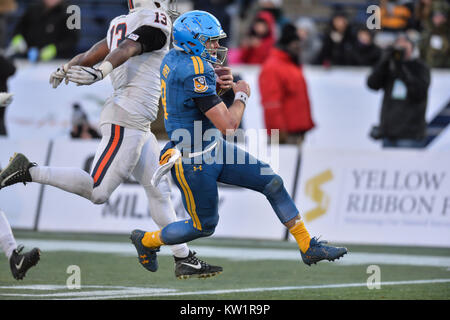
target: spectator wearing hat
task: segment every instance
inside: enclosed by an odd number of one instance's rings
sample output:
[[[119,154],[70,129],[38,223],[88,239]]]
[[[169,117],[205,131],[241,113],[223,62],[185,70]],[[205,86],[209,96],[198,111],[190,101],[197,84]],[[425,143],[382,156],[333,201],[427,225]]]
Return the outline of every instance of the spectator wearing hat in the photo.
[[[281,31],[285,24],[289,23],[290,22],[288,18],[284,15],[283,8],[283,1],[281,0],[258,0],[258,6],[260,11],[265,11],[271,13],[275,20],[277,31],[277,36],[279,33],[279,31]]]
[[[241,42],[240,51],[240,62],[247,64],[260,64],[264,62],[275,43],[275,27],[276,29],[274,17],[268,12],[260,11],[253,21],[251,25],[248,33]]]
[[[312,19],[308,17],[301,17],[296,20],[295,25],[297,29],[297,33],[301,41],[300,57],[302,64],[314,64],[320,51],[322,47],[322,40],[320,34],[317,29],[316,25]]]
[[[258,81],[261,95],[261,102],[264,109],[264,116],[266,128],[270,136],[272,129],[278,129],[280,136],[280,143],[289,143],[300,144],[303,140],[305,133],[314,127],[311,112],[307,86],[303,73],[299,54],[301,41],[297,33],[296,27],[290,24],[286,24],[282,31],[282,35],[275,47],[271,49],[269,56],[262,66]]]

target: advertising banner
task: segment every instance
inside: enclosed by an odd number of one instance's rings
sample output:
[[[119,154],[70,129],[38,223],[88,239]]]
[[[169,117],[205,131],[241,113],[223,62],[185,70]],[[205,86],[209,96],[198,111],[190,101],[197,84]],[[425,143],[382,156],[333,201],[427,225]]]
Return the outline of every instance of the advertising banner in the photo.
[[[114,191],[107,203],[99,205],[95,205],[90,201],[80,196],[72,194],[51,186],[45,186],[43,194],[42,208],[38,226],[38,230],[49,231],[103,232],[112,233],[127,233],[136,228],[150,230],[157,229],[149,213],[146,195],[142,187],[132,180],[128,180]],[[76,167],[89,172],[93,161],[99,140],[88,141],[59,139],[54,142],[50,159],[50,166],[57,167]]]
[[[414,151],[386,151],[336,150],[306,148],[303,153],[299,186],[297,196],[297,202],[310,233],[320,235],[329,240],[338,242],[430,246],[450,246],[450,153]]]
[[[100,205],[93,204],[88,200],[81,197],[50,186],[45,186],[43,193],[42,207],[38,225],[38,230],[53,231],[127,233],[136,228],[141,228],[147,230],[156,230],[157,228],[151,217],[145,192],[141,186],[131,179],[127,181],[114,191],[107,203]],[[282,238],[284,228],[277,218],[265,196],[251,190],[219,184],[219,207],[220,221],[214,236],[227,237],[278,239]],[[98,141],[72,141],[64,139],[59,139],[54,142],[49,162],[52,167],[76,167],[89,172],[94,156]],[[285,159],[282,166],[276,170],[283,178],[288,192],[292,191],[297,160],[297,148],[290,146],[280,147],[278,152],[281,158]],[[179,218],[184,219],[189,217],[183,206],[180,192],[172,181],[172,201]],[[266,154],[265,160],[270,164],[270,154]]]

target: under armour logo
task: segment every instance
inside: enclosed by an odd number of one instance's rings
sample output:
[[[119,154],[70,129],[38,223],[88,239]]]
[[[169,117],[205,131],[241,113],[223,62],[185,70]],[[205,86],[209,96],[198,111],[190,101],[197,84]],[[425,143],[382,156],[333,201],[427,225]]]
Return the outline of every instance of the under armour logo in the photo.
[[[196,166],[193,167],[194,171],[194,172],[198,170],[202,171],[202,167],[200,164],[197,168]]]

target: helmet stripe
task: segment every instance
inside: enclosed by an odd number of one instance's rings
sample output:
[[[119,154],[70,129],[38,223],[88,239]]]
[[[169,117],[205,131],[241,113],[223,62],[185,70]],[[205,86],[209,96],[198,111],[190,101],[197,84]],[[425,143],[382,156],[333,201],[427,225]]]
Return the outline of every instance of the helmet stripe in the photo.
[[[129,9],[131,9],[129,10],[134,9],[134,5],[133,0],[128,0],[129,4]]]

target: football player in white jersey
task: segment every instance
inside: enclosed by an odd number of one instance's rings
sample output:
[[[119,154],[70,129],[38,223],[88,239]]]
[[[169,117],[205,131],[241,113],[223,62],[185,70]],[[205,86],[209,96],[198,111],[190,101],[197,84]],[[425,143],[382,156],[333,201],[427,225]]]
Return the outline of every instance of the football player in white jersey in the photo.
[[[114,190],[131,175],[143,186],[148,197],[149,207],[153,219],[160,228],[176,220],[176,215],[170,199],[170,186],[167,177],[163,177],[156,188],[151,183],[152,175],[159,166],[159,157],[160,149],[156,139],[150,130],[150,123],[156,119],[160,94],[160,62],[169,48],[172,23],[171,16],[174,12],[171,8],[172,0],[127,0],[130,10],[128,14],[116,17],[111,21],[106,37],[86,52],[78,55],[51,74],[50,82],[55,89],[63,81],[71,81],[80,85],[89,85],[110,75],[114,89],[112,96],[106,102],[100,115],[100,127],[102,138],[96,153],[90,175],[80,168],[62,168],[39,166],[31,162],[22,154],[16,153],[0,176],[0,188],[20,182],[36,182],[53,186],[81,196],[96,204],[105,203]],[[195,252],[190,251],[186,244],[171,246],[175,260],[175,274],[178,278],[199,277],[210,277],[222,272],[222,267],[209,265],[195,257]],[[131,239],[138,251],[139,262],[149,271],[155,272],[158,267],[155,250],[149,250]]]

